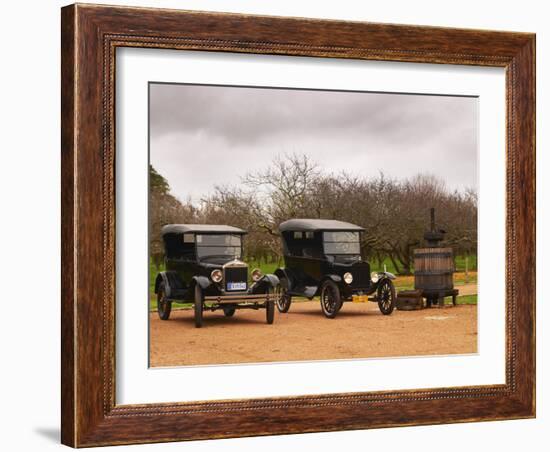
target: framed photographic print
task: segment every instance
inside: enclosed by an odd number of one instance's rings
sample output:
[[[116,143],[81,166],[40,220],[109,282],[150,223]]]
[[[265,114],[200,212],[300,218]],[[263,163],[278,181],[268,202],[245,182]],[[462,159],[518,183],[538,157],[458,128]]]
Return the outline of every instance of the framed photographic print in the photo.
[[[62,443],[76,447],[370,428],[534,417],[535,411],[535,39],[533,34],[87,5],[63,7],[62,12]]]

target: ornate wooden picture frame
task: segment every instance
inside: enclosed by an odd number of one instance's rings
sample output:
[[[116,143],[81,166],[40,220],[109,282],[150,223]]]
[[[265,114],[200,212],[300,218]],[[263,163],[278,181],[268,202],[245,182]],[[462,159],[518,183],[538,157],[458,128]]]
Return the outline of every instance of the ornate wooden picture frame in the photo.
[[[76,4],[62,8],[62,414],[62,443],[75,447],[280,434],[535,417],[535,38],[533,34],[335,21],[85,5]],[[120,47],[134,47],[208,51],[502,67],[506,72],[506,382],[502,385],[334,394],[310,396],[136,405],[115,404],[115,132],[115,50]]]

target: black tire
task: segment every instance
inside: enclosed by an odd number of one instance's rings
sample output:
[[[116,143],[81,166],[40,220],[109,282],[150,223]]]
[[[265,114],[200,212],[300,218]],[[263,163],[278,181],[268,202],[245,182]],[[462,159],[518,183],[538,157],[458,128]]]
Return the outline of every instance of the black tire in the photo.
[[[393,311],[395,307],[396,299],[396,295],[395,288],[391,280],[385,278],[380,284],[377,290],[378,305],[380,310],[382,314],[386,315],[390,315]]]
[[[342,301],[339,286],[331,280],[327,280],[322,283],[320,294],[320,298],[321,308],[324,315],[328,318],[335,318],[342,305]]]
[[[225,306],[221,309],[223,309],[224,315],[226,317],[231,317],[235,314],[236,308],[233,306]]]
[[[194,322],[196,328],[201,328],[203,323],[203,304],[204,302],[202,289],[199,284],[196,284],[194,291]]]
[[[269,324],[273,324],[274,320],[275,304],[274,300],[271,299],[266,302],[266,323]]]
[[[165,286],[164,282],[161,282],[158,289],[157,294],[157,308],[158,314],[161,320],[168,320],[171,312],[172,302],[166,299]]]
[[[276,298],[276,304],[277,308],[280,313],[287,313],[291,305],[292,301],[292,296],[288,294],[288,290],[289,284],[287,278],[281,278],[280,283],[277,287],[275,292]]]

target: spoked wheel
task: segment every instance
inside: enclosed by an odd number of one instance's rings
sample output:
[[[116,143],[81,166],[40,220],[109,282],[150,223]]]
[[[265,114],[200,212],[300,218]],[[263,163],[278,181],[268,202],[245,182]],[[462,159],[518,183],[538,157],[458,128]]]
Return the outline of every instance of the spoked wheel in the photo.
[[[196,328],[201,328],[203,321],[203,309],[204,299],[202,289],[198,284],[196,284],[194,294],[194,322]]]
[[[291,305],[292,299],[291,295],[288,294],[288,289],[289,285],[287,279],[282,278],[279,285],[277,286],[275,291],[277,308],[279,312],[284,313],[288,312]]]
[[[165,289],[165,285],[162,281],[159,286],[157,294],[157,308],[158,314],[161,320],[168,320],[171,312],[171,307],[172,303],[166,297]]]
[[[269,294],[269,298],[266,302],[266,323],[269,324],[273,324],[274,319],[275,305],[274,297],[274,293],[272,289],[268,289],[266,294]]]
[[[324,315],[328,318],[334,318],[340,309],[342,305],[342,301],[340,291],[337,285],[331,280],[326,280],[323,284],[321,288],[320,298],[321,308]]]
[[[231,317],[234,315],[235,311],[236,310],[234,306],[225,306],[224,305],[223,310],[225,317]]]
[[[377,295],[379,308],[382,314],[387,315],[391,314],[393,312],[395,305],[396,294],[395,293],[395,288],[391,280],[385,278],[380,284],[378,288]]]

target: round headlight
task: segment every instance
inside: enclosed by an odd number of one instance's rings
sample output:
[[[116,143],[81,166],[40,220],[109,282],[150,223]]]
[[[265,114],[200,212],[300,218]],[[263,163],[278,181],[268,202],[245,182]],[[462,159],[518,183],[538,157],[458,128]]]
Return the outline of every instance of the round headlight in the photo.
[[[262,277],[263,276],[261,270],[257,268],[253,270],[251,276],[253,281],[255,282],[259,281]]]
[[[216,269],[211,272],[211,279],[216,283],[217,283],[221,282],[223,278],[223,274],[221,270],[220,269]]]
[[[343,278],[346,284],[351,284],[353,281],[353,275],[350,273],[348,272],[343,275]]]
[[[376,272],[372,272],[371,275],[371,279],[373,283],[374,283],[378,282],[379,278],[379,274]]]

